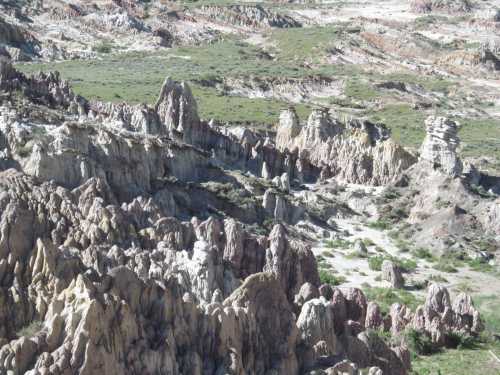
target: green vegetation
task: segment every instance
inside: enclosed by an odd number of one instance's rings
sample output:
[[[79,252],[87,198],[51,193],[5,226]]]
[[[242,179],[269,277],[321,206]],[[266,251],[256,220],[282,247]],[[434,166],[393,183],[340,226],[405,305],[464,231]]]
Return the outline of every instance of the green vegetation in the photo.
[[[417,147],[421,144],[425,134],[425,130],[424,121],[427,116],[424,112],[414,109],[407,104],[392,104],[386,106],[379,111],[371,112],[367,114],[370,119],[375,122],[380,122],[386,124],[392,131],[392,137],[398,142],[405,146],[413,147]]]
[[[350,79],[346,82],[345,91],[345,95],[350,98],[354,98],[358,100],[367,100],[365,101],[373,100],[381,95],[368,83],[359,78],[355,77]]]
[[[399,267],[405,272],[410,272],[414,271],[417,267],[416,263],[413,259],[399,258],[394,257],[389,255],[375,255],[377,256],[372,256],[368,258],[368,264],[370,269],[376,271],[381,271],[383,260],[390,260]]]
[[[413,294],[405,290],[398,290],[389,288],[375,287],[371,287],[367,286],[362,289],[368,300],[377,302],[379,305],[383,313],[388,313],[392,304],[395,303],[399,303],[403,304],[407,306],[413,310],[419,305],[423,303],[423,301]]]
[[[43,327],[43,322],[38,320],[33,320],[29,325],[24,327],[15,334],[19,337],[25,336],[29,338],[32,337],[40,331]]]
[[[429,355],[435,353],[437,349],[430,339],[430,337],[423,333],[414,329],[408,329],[405,333],[405,342],[407,343],[410,350],[413,354],[425,355]]]
[[[346,279],[345,277],[333,274],[331,271],[324,269],[320,269],[319,272],[320,280],[322,284],[328,284],[332,286],[336,286],[342,284]]]
[[[437,270],[448,273],[457,273],[458,271],[458,269],[452,264],[451,264],[445,260],[440,260],[432,267]]]
[[[338,238],[337,239],[325,241],[325,246],[329,248],[339,248],[344,249],[348,248],[352,246],[352,243],[349,241],[344,239]]]
[[[337,35],[341,30],[339,27],[327,26],[325,27],[291,28],[289,29],[276,29],[271,33],[270,37],[277,47],[278,59],[289,62],[296,60],[302,61],[307,60],[313,60],[310,62],[319,62],[326,54],[328,49],[336,39]]]
[[[222,122],[263,126],[269,129],[278,121],[279,110],[289,105],[281,100],[230,96],[214,86],[215,81],[228,77],[246,79],[251,76],[300,78],[315,75],[344,80],[345,95],[322,99],[326,105],[335,104],[340,114],[350,115],[353,108],[370,120],[386,124],[392,131],[394,140],[406,146],[419,147],[425,134],[424,121],[430,111],[419,109],[394,98],[394,94],[375,87],[374,83],[391,81],[419,85],[426,90],[443,95],[441,106],[446,108],[446,95],[458,87],[455,81],[405,72],[383,74],[364,71],[362,65],[331,63],[327,57],[331,54],[337,41],[345,39],[346,34],[360,32],[348,24],[339,23],[334,26],[275,29],[263,33],[267,41],[265,50],[244,41],[235,36],[225,36],[219,40],[205,45],[178,47],[154,53],[139,52],[131,53],[122,53],[110,42],[99,43],[92,48],[101,54],[99,60],[78,60],[44,63],[21,63],[16,66],[26,72],[59,70],[63,78],[68,79],[77,93],[90,99],[109,101],[125,101],[131,103],[154,103],[162,83],[166,76],[190,82],[202,118],[208,119],[213,118]],[[457,118],[461,124],[460,134],[464,156],[474,156],[487,154],[500,160],[500,123],[493,119],[467,119]],[[297,109],[300,118],[304,121],[310,110],[307,104],[298,104]],[[418,18],[416,23],[427,24],[437,21],[433,15]],[[366,102],[385,102],[386,95],[391,101],[381,107],[366,106]],[[203,0],[191,6],[220,2],[213,0]],[[394,217],[405,214],[404,210],[399,212],[393,211]],[[500,162],[491,168],[500,170]],[[232,1],[220,0],[226,5]],[[444,112],[442,108],[434,111]]]
[[[429,261],[433,261],[434,260],[434,256],[432,254],[429,250],[430,249],[422,248],[417,248],[412,251],[412,254],[416,257],[420,259],[424,259]]]
[[[367,226],[374,229],[385,230],[389,229],[391,225],[390,224],[390,223],[384,220],[376,220],[378,221],[373,221],[368,223]]]
[[[368,263],[370,270],[377,271],[381,271],[383,261],[385,260],[385,257],[380,255],[375,255],[377,256],[372,256],[368,258]]]
[[[92,50],[99,53],[106,53],[104,54],[110,53],[112,52],[113,46],[111,43],[105,42],[101,42],[93,47]]]
[[[441,375],[456,374],[479,375],[496,375],[500,373],[500,364],[492,356],[490,351],[500,357],[500,343],[491,336],[500,332],[500,301],[496,295],[483,295],[481,296],[474,296],[474,301],[481,313],[485,326],[486,331],[484,335],[478,339],[474,339],[466,336],[458,335],[449,337],[450,341],[450,346],[455,346],[458,348],[444,350],[431,356],[417,356],[412,362],[413,370],[412,375]]]
[[[462,155],[467,156],[488,155],[488,156],[497,158],[497,163],[500,163],[500,121],[495,119],[463,119],[457,118],[456,120],[460,122],[461,126],[459,130],[459,135],[462,141]],[[498,164],[492,167],[499,169],[500,165]]]

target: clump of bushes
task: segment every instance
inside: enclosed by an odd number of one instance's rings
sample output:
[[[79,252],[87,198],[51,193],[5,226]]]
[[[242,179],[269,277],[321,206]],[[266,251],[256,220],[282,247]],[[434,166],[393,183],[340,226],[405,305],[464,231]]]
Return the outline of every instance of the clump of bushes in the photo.
[[[331,272],[325,269],[320,269],[319,272],[320,280],[322,284],[328,284],[332,286],[337,286],[341,284],[346,281],[345,277],[341,276],[335,275]]]
[[[410,272],[414,271],[417,267],[417,265],[415,261],[411,259],[405,259],[395,258],[391,256],[375,255],[377,256],[372,256],[368,258],[368,265],[371,270],[376,271],[381,271],[382,264],[384,260],[389,260],[396,264],[403,272]]]
[[[438,349],[435,344],[431,341],[431,338],[424,333],[411,328],[406,330],[404,334],[404,340],[412,353],[420,355],[430,355],[436,353]]]
[[[97,44],[92,47],[92,49],[94,52],[106,54],[111,53],[113,48],[112,44],[111,44],[107,42],[102,42],[98,44]]]
[[[390,228],[390,224],[388,221],[382,220],[378,220],[376,221],[370,222],[367,224],[370,228],[382,230],[386,230]]]

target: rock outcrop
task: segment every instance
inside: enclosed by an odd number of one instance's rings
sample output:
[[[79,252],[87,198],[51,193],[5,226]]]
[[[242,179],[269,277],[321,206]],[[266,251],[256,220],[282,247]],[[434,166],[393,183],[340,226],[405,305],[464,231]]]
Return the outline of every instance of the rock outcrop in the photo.
[[[381,267],[382,275],[382,279],[388,281],[394,289],[400,289],[404,287],[404,278],[401,269],[393,262],[389,260],[384,260],[382,264],[382,269]]]
[[[196,13],[215,21],[231,24],[231,25],[255,28],[267,28],[274,27],[278,28],[301,27],[300,23],[290,16],[266,9],[260,5],[232,5],[228,6],[208,5],[204,5],[196,10]]]
[[[291,190],[290,177],[314,175],[314,168],[298,155],[277,150],[271,142],[248,131],[235,136],[199,119],[189,87],[167,79],[156,107],[98,103],[78,98],[56,73],[26,77],[2,62],[0,80],[2,91],[23,93],[24,106],[36,106],[40,117],[32,118],[7,103],[0,117],[0,288],[0,373],[105,374],[192,374],[213,373],[298,374],[309,370],[329,368],[333,371],[357,371],[357,345],[365,352],[374,354],[363,359],[362,366],[381,365],[378,359],[383,357],[385,374],[400,375],[403,365],[393,349],[378,341],[375,345],[358,337],[366,331],[367,300],[361,290],[321,288],[318,268],[311,248],[284,225],[302,210],[281,200]],[[234,190],[246,188],[265,191],[275,183],[277,190],[253,206],[255,218],[237,207],[220,204],[209,184],[228,186]],[[257,218],[277,220],[268,235],[256,231]],[[265,165],[265,176],[246,177],[244,173],[262,170]],[[224,167],[229,160],[238,160],[228,172]],[[241,181],[250,181],[256,186],[243,187]],[[57,112],[61,117],[43,115]]]
[[[428,289],[426,299],[424,305],[417,307],[414,313],[404,306],[399,304],[392,305],[390,314],[391,318],[391,331],[394,336],[408,328],[412,328],[428,336],[436,346],[443,346],[448,344],[452,334],[459,334],[477,336],[484,328],[479,312],[473,305],[471,297],[463,293],[458,295],[452,303],[447,289],[437,284],[431,284]]]
[[[458,126],[456,122],[443,117],[431,117],[427,118],[425,123],[427,132],[426,137],[420,149],[420,160],[430,163],[433,168],[438,169],[452,177],[458,177],[462,172],[462,163],[457,154],[456,150],[459,145],[459,140],[457,136]]]
[[[276,142],[278,149],[297,153],[302,157],[309,160],[312,164],[321,169],[322,178],[336,177],[345,182],[378,185],[396,181],[406,169],[416,161],[414,157],[403,148],[389,139],[389,130],[382,126],[373,124],[367,121],[351,120],[344,123],[332,118],[326,110],[316,109],[310,115],[306,125],[300,126],[296,116],[291,110],[284,111],[280,117],[280,123],[277,131]]]
[[[467,13],[471,11],[473,7],[472,3],[468,0],[414,0],[411,4],[412,10],[418,13],[442,12],[453,13]]]

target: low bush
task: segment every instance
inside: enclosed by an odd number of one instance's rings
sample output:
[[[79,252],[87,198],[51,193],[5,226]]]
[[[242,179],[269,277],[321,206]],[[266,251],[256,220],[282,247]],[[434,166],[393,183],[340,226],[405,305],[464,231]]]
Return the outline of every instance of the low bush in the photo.
[[[345,277],[341,276],[334,275],[333,273],[329,271],[324,269],[320,269],[319,272],[320,280],[322,284],[328,284],[332,286],[337,286],[341,284],[346,281]]]
[[[438,351],[437,347],[425,333],[418,331],[414,329],[407,329],[404,334],[404,339],[410,350],[413,354],[426,355],[430,355]]]

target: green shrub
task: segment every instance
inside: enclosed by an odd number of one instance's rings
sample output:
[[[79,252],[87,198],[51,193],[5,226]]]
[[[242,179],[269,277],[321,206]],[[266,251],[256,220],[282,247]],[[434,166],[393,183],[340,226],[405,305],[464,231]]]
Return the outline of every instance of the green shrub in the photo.
[[[106,54],[111,53],[113,48],[112,44],[106,42],[102,42],[92,47],[92,50],[95,52]]]
[[[368,258],[368,265],[370,270],[377,271],[381,271],[381,267],[383,262],[385,258],[384,257],[380,255],[375,255],[377,256],[372,256]]]
[[[462,350],[463,349],[473,349],[477,347],[478,343],[478,338],[463,333],[455,332],[449,332],[446,337],[446,346],[450,348],[454,348]]]
[[[454,265],[446,261],[440,260],[438,263],[433,266],[433,268],[439,271],[440,271],[448,273],[457,273],[458,271],[458,269],[454,267]]]
[[[430,338],[425,334],[421,332],[414,329],[407,329],[404,334],[404,339],[409,348],[412,353],[422,355],[430,355],[439,351],[435,344],[433,344]]]
[[[390,288],[376,287],[368,287],[363,289],[366,296],[369,301],[374,301],[378,303],[383,313],[388,313],[392,304],[395,303],[399,303],[403,304],[407,306],[413,310],[422,303],[415,295],[405,290],[398,290]]]
[[[428,249],[422,248],[418,248],[412,251],[413,255],[420,259],[433,260],[434,258],[430,251]]]
[[[475,259],[469,260],[468,263],[469,267],[473,270],[481,272],[491,272],[495,270],[496,269],[485,260],[481,258],[477,258]]]
[[[368,223],[368,227],[375,229],[384,230],[386,230],[390,228],[390,223],[384,220],[379,220],[371,222]]]
[[[329,248],[348,248],[352,245],[351,242],[343,239],[335,239],[333,240],[329,240],[325,241],[325,246]]]
[[[396,258],[391,256],[375,255],[377,256],[372,256],[368,258],[368,265],[371,270],[376,271],[381,271],[382,264],[384,260],[389,260],[399,267],[404,272],[413,272],[417,267],[417,263],[412,259],[406,259]]]
[[[15,334],[19,337],[25,336],[29,338],[32,337],[40,331],[42,330],[43,326],[43,322],[38,320],[33,320],[29,325],[24,327]]]
[[[339,276],[334,275],[333,273],[329,271],[324,269],[320,269],[319,272],[320,280],[322,284],[328,284],[332,286],[336,286],[341,284],[346,281],[345,277]]]

